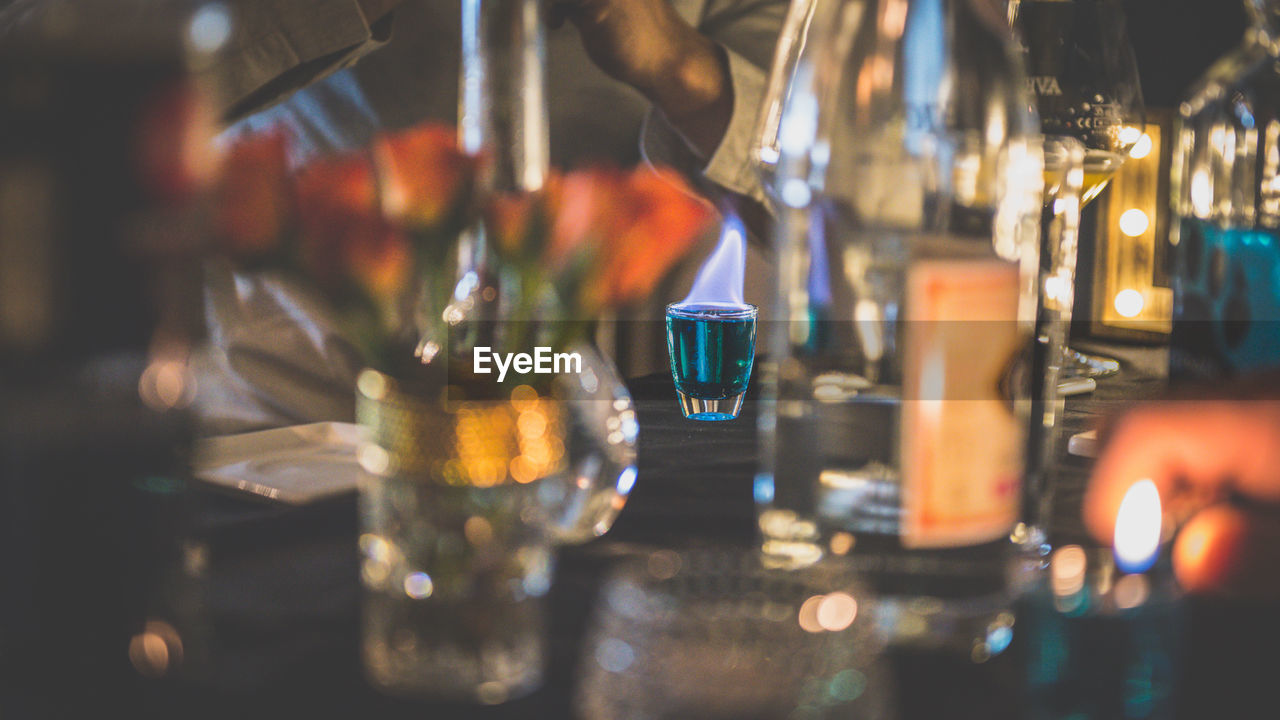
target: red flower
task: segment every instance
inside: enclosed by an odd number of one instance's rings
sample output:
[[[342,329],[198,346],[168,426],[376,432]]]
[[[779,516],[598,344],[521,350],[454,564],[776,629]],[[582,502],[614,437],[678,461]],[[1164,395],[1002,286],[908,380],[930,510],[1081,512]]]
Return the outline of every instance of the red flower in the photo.
[[[217,155],[214,149],[213,138],[216,132],[216,113],[206,94],[191,80],[179,80],[164,86],[147,98],[137,124],[137,159],[141,177],[147,189],[162,201],[179,202],[190,200],[198,193],[208,188],[217,175]]]
[[[286,160],[286,140],[281,132],[273,132],[244,139],[236,143],[225,156],[222,174],[216,189],[215,202],[215,224],[222,249],[234,259],[242,261],[253,260],[272,253],[280,247],[294,211],[294,200]]]
[[[551,238],[545,258],[549,267],[555,271],[562,270],[579,252],[596,250],[612,233],[612,224],[617,221],[618,206],[623,198],[625,175],[617,169],[602,167],[572,172],[559,181],[550,196],[554,217]]]
[[[527,251],[537,230],[535,226],[539,215],[545,212],[545,208],[539,207],[545,197],[534,193],[505,193],[492,196],[485,209],[486,227],[491,238],[499,252],[505,256],[515,258]]]
[[[646,296],[678,260],[686,254],[712,217],[711,206],[695,195],[679,175],[672,171],[640,168],[626,175],[610,216],[609,231],[605,233],[593,271],[584,288],[583,300],[589,305],[615,306],[637,301]]]
[[[383,210],[387,216],[419,229],[435,229],[465,208],[473,191],[477,160],[459,150],[455,131],[450,127],[433,124],[425,124],[409,129],[379,136],[373,143],[374,160],[381,186]]]
[[[366,251],[354,249],[362,245],[377,246],[388,232],[388,225],[380,211],[372,166],[367,155],[349,154],[316,161],[302,170],[297,177],[297,191],[299,218],[298,252],[303,272],[315,279],[323,290],[332,291],[342,285],[352,257]]]
[[[351,238],[345,248],[347,261],[352,278],[363,289],[381,302],[392,304],[405,292],[413,278],[413,258],[408,239],[402,231],[384,223],[380,228],[376,226],[368,226],[369,235]]]

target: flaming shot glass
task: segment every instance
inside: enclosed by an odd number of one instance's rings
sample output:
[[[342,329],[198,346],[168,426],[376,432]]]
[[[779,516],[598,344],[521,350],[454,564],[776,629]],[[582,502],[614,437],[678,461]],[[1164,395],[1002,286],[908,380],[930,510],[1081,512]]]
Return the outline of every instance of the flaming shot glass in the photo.
[[[749,382],[754,359],[757,307],[747,304],[713,303],[674,303],[666,307],[666,323],[669,357],[678,399],[685,418],[709,421],[732,420],[738,416]]]

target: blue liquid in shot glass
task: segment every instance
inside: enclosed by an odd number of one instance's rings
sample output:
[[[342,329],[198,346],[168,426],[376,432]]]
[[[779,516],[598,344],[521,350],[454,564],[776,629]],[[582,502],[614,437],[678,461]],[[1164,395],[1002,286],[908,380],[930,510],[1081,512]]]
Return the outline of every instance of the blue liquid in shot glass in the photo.
[[[750,305],[680,304],[668,306],[666,320],[669,357],[674,380],[687,417],[703,420],[722,420],[736,418],[741,397],[748,387],[754,356],[756,321],[756,309]]]

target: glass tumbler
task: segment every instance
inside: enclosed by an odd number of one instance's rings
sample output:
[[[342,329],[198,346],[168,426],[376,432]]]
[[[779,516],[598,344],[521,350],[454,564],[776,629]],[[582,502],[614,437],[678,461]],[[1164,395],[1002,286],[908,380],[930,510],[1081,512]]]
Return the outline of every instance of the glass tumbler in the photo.
[[[666,322],[669,357],[679,403],[686,418],[711,421],[735,419],[739,414],[751,375],[755,348],[757,307],[747,304],[711,303],[674,303],[666,307]]]
[[[883,645],[876,618],[876,604],[847,565],[829,561],[795,571],[765,568],[759,553],[717,547],[687,551],[655,550],[628,557],[605,581],[596,606],[576,694],[577,713],[587,720],[782,720],[792,718],[889,718],[887,683],[880,653]]]

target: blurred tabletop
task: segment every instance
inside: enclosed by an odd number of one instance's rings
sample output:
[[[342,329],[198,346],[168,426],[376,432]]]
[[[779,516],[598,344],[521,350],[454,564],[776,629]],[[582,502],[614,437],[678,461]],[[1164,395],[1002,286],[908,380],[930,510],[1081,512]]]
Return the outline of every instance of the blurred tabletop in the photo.
[[[693,422],[682,419],[669,374],[636,378],[629,383],[640,416],[639,476],[626,506],[608,535],[586,545],[561,550],[550,598],[551,656],[545,686],[531,695],[496,707],[451,705],[382,696],[365,683],[359,657],[359,585],[356,504],[353,496],[301,508],[288,508],[196,490],[193,496],[195,525],[186,564],[197,566],[169,585],[157,602],[183,630],[185,662],[172,676],[149,683],[144,701],[147,717],[328,718],[572,718],[576,670],[599,584],[615,558],[637,546],[683,547],[704,542],[750,547],[756,542],[752,483],[757,453],[754,387],[739,419],[728,422]],[[1188,659],[1179,688],[1179,718],[1253,717],[1249,710],[1274,706],[1275,648],[1280,646],[1280,614],[1273,608],[1226,601],[1192,600],[1189,604]],[[967,658],[894,651],[889,657],[899,714],[904,718],[1023,718],[1020,649],[1016,633],[1010,649],[980,665]],[[1079,349],[1105,352],[1123,361],[1120,375],[1099,381],[1097,392],[1069,399],[1064,433],[1086,430],[1125,404],[1156,395],[1163,388],[1164,353],[1152,348],[1082,345]],[[1065,454],[1065,440],[1059,443],[1062,471],[1052,528],[1058,538],[1083,535],[1078,512],[1090,461]]]

